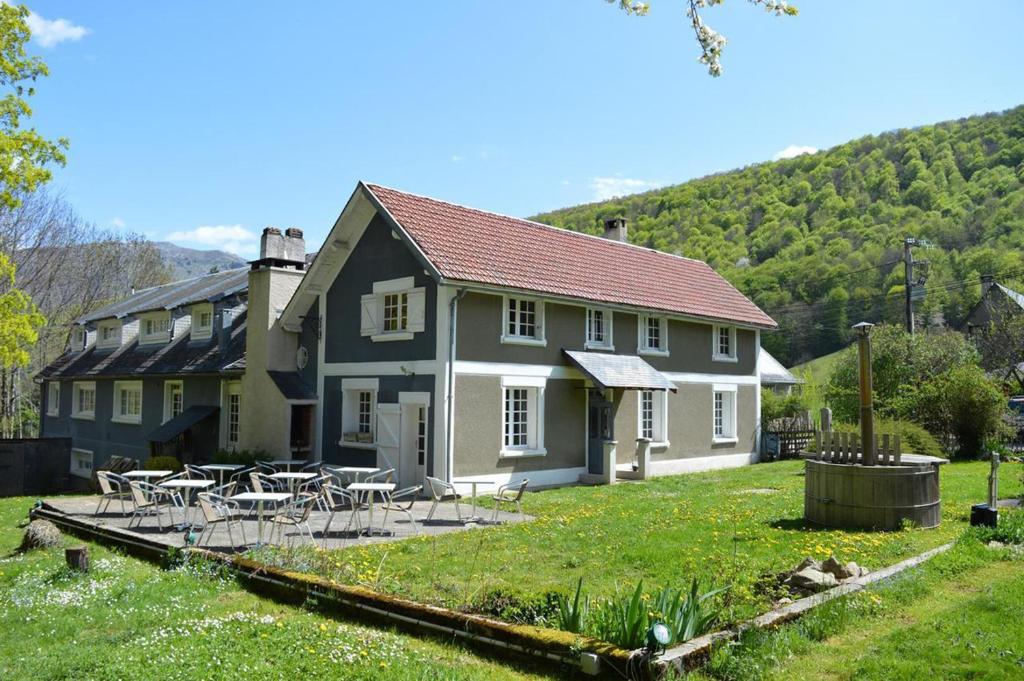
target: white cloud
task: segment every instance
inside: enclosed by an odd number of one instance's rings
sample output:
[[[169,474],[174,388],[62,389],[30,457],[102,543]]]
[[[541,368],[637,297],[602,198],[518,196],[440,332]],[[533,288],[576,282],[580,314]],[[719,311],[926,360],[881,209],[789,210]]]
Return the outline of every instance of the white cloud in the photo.
[[[73,23],[63,18],[52,20],[46,19],[34,12],[30,12],[27,21],[33,40],[43,47],[52,47],[62,42],[79,40],[91,31],[87,28]]]
[[[662,183],[658,182],[631,178],[626,178],[619,176],[612,177],[594,177],[591,181],[591,188],[594,194],[594,200],[601,201],[660,187]]]
[[[115,217],[110,220],[110,225],[117,229],[123,229],[126,225],[125,221],[119,217]]]
[[[805,154],[813,154],[818,151],[817,147],[796,145],[789,145],[784,149],[776,153],[772,156],[772,160],[790,159]]]
[[[450,157],[451,162],[456,163],[460,163],[464,161],[465,157],[461,155],[455,154]]]
[[[168,241],[185,243],[179,244],[194,247],[212,248],[229,252],[240,256],[255,255],[258,251],[259,235],[237,224],[233,225],[200,226],[192,230],[173,232],[167,236]]]

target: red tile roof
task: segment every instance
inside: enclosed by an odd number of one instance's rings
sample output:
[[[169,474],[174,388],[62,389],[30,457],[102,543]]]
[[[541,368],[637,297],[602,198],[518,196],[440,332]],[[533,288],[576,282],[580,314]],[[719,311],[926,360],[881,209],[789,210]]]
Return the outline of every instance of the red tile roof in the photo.
[[[652,309],[681,315],[727,321],[773,329],[775,322],[704,262],[562,229],[522,219],[496,214],[370,184],[366,187],[389,214],[403,228],[446,280],[504,287],[576,299]]]

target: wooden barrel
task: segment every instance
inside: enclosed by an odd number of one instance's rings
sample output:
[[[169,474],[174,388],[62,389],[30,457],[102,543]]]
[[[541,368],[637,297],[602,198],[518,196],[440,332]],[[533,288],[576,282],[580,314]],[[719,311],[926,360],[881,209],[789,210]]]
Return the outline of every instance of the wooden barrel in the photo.
[[[935,464],[908,464],[897,466],[868,466],[830,463],[807,459],[805,463],[805,517],[808,521],[828,527],[847,528],[898,529],[905,520],[924,528],[938,527],[940,520],[939,466]]]

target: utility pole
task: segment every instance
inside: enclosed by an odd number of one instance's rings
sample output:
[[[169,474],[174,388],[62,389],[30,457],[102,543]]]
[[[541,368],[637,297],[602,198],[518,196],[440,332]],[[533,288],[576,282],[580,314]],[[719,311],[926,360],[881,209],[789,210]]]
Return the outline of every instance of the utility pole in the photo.
[[[913,278],[913,256],[911,248],[916,242],[915,238],[909,237],[904,239],[904,245],[905,285],[905,312],[907,332],[913,337],[914,332],[914,316],[912,300]]]

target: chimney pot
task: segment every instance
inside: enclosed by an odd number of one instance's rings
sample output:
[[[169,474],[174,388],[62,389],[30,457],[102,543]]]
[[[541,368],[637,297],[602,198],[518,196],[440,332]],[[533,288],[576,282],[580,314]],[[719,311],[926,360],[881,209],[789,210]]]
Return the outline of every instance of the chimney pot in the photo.
[[[622,217],[616,217],[605,220],[604,225],[604,237],[607,239],[627,243],[628,241],[628,224],[626,218]]]
[[[266,227],[263,231],[261,238],[260,251],[260,259],[285,259],[285,242],[280,229],[273,227]]]
[[[285,231],[284,241],[285,259],[296,264],[300,270],[305,265],[305,244],[302,230],[298,228],[292,227]]]

